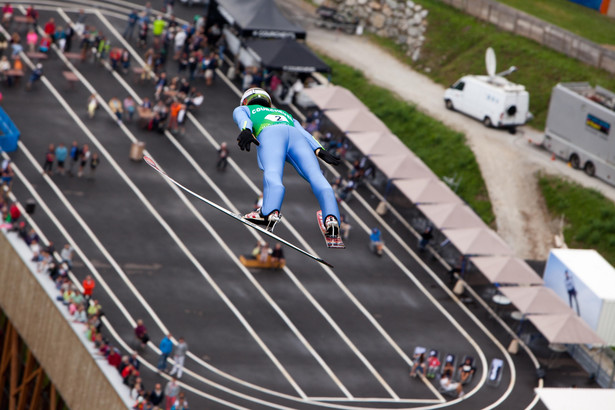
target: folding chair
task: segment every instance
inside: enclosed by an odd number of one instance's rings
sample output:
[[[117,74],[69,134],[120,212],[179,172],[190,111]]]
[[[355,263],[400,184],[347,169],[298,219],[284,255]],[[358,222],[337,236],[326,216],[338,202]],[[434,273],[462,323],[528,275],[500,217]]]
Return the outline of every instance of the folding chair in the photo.
[[[441,366],[441,363],[438,350],[432,349],[429,353],[427,360],[427,367],[426,378],[434,378],[438,372]]]
[[[502,377],[504,362],[502,359],[494,358],[491,362],[488,373],[486,384],[495,387],[499,386]]]
[[[461,382],[465,385],[466,384],[470,383],[476,370],[475,365],[474,367],[475,361],[472,356],[466,355],[463,359],[461,363],[458,368],[457,376],[457,380]],[[464,381],[462,382],[462,374],[468,374]]]

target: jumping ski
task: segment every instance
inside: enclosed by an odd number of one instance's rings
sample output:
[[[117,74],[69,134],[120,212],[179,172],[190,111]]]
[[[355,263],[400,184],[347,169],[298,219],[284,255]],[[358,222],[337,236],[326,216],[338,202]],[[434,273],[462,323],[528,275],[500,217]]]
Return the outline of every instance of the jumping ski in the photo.
[[[323,235],[325,239],[326,244],[328,248],[333,248],[344,249],[345,247],[340,235],[334,236],[329,236],[323,222],[322,210],[317,211],[317,216],[318,224]]]
[[[333,268],[333,265],[318,257],[302,249],[286,240],[267,230],[244,219],[242,215],[238,215],[211,201],[187,188],[169,176],[166,172],[159,168],[154,160],[144,155],[143,160],[165,178],[181,189],[212,207],[236,220],[237,220],[246,225],[299,252],[318,262],[330,267]]]

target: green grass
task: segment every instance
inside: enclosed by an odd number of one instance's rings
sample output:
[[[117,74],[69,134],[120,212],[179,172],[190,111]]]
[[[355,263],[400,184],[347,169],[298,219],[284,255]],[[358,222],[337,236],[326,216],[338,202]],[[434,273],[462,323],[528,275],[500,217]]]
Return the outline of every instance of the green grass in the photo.
[[[566,0],[499,0],[499,2],[515,8],[581,36],[599,44],[615,45],[615,19],[601,14],[597,11]]]
[[[564,235],[567,245],[572,248],[596,249],[609,263],[615,265],[615,204],[596,190],[585,188],[575,183],[568,182],[558,177],[541,175],[538,180],[548,208],[552,216],[559,218],[563,215],[565,222]]]
[[[457,192],[487,224],[492,224],[495,219],[484,182],[473,153],[466,143],[464,135],[448,128],[439,122],[418,111],[416,107],[405,102],[388,90],[371,84],[360,71],[324,56],[320,56],[332,67],[332,82],[350,90],[402,140],[439,177],[455,175],[462,180]]]
[[[405,56],[403,50],[390,40],[370,36],[374,41],[393,53],[402,61],[427,75],[440,84],[448,86],[464,74],[485,74],[485,51],[489,46],[493,47],[497,56],[499,72],[514,64],[520,70],[509,76],[510,80],[525,85],[530,94],[530,108],[535,117],[529,125],[540,130],[544,129],[550,95],[553,87],[559,82],[588,81],[594,85],[599,84],[608,89],[615,90],[615,76],[542,46],[535,42],[501,30],[491,24],[478,20],[436,0],[418,0],[429,12],[426,38],[419,60],[415,63]]]

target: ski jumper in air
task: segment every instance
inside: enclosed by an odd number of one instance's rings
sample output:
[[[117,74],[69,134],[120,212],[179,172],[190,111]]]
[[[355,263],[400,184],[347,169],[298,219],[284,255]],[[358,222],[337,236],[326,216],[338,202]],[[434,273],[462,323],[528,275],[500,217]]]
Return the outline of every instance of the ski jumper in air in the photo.
[[[257,153],[258,164],[264,174],[263,203],[262,207],[244,216],[248,221],[267,226],[270,231],[281,218],[281,210],[285,189],[282,181],[285,162],[289,162],[305,180],[309,182],[322,210],[324,233],[326,238],[339,238],[339,211],[334,191],[322,173],[318,161],[317,156],[329,164],[338,165],[340,160],[328,152],[287,112],[271,107],[271,100],[267,92],[259,88],[253,88],[246,91],[241,99],[240,106],[233,111],[233,119],[241,131],[237,139],[239,147],[243,150],[249,151],[251,142],[258,146]]]

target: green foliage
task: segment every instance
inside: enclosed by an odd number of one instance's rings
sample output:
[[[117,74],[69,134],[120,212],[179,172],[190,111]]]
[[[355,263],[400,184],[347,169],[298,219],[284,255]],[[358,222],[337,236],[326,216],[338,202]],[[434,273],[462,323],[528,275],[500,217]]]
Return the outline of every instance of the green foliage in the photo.
[[[427,75],[440,84],[448,86],[464,74],[486,74],[484,54],[487,47],[492,46],[496,53],[499,72],[513,65],[517,66],[519,70],[509,76],[510,80],[525,85],[530,94],[530,110],[535,116],[530,125],[538,129],[544,129],[550,96],[553,87],[559,82],[587,81],[594,85],[598,84],[608,89],[615,90],[615,76],[545,47],[533,41],[501,30],[493,25],[474,18],[452,7],[435,0],[418,0],[429,12],[426,38],[419,60],[415,62],[405,56],[400,46],[396,45],[392,41],[371,36],[374,41],[392,52],[402,61]],[[549,0],[550,2],[567,3],[561,0]],[[612,24],[609,29],[612,36],[614,31]],[[533,1],[537,4],[542,2]]]
[[[614,22],[612,18],[601,14],[598,11],[582,6],[571,1],[553,0],[499,0],[499,2],[515,8],[546,21],[599,44],[606,44],[615,45],[615,30],[613,26]]]
[[[495,220],[486,188],[473,153],[466,143],[464,135],[448,128],[443,124],[418,111],[416,107],[405,102],[390,91],[370,83],[360,71],[324,56],[320,56],[332,67],[332,82],[350,90],[376,115],[387,125],[392,132],[396,135],[440,177],[454,177],[461,182],[457,192],[488,225]]]
[[[549,211],[555,217],[563,217],[565,221],[564,236],[569,247],[576,248],[595,249],[606,259],[615,266],[615,204],[596,190],[585,188],[578,184],[565,181],[561,178],[547,175],[540,175],[539,183]]]

